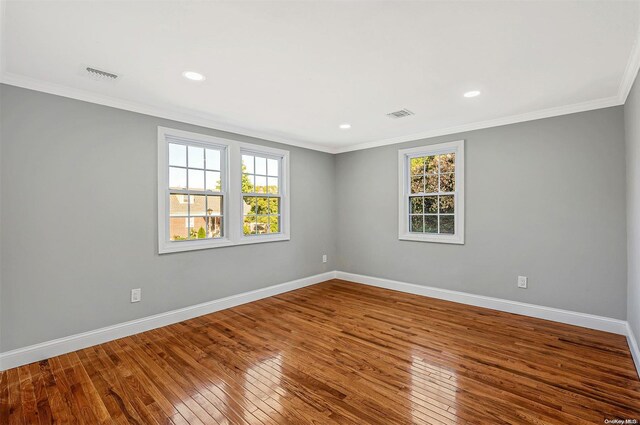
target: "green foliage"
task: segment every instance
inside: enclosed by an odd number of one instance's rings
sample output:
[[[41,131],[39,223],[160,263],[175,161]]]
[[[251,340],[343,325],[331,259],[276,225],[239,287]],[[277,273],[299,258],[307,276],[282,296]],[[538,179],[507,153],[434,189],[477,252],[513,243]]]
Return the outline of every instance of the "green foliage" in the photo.
[[[243,164],[242,167],[242,192],[245,193],[253,193],[254,191],[254,187],[249,178],[245,173],[246,172],[246,168]]]
[[[454,215],[440,215],[442,214],[455,214],[455,199],[453,195],[436,195],[439,193],[455,191],[455,153],[419,157],[410,159],[410,186],[412,194],[430,193],[430,196],[411,196],[409,200],[409,208],[411,216],[410,226],[412,232],[438,233],[438,222],[440,222],[439,233],[454,233]]]
[[[206,237],[206,232],[204,228],[202,227],[200,227],[197,233],[197,238],[200,239],[205,239]]]

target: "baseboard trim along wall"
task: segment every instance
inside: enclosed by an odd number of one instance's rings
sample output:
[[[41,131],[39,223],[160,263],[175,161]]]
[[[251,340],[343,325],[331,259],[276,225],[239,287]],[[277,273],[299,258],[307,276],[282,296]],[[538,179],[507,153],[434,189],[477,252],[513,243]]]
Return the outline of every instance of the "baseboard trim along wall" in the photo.
[[[16,367],[85,348],[175,323],[265,298],[333,279],[335,275],[334,270],[300,279],[255,290],[179,309],[146,317],[139,319],[57,339],[5,352],[0,354],[0,371]]]
[[[627,341],[634,361],[639,378],[640,376],[640,347],[639,347],[631,326],[627,322]]]
[[[531,304],[484,296],[438,288],[402,282],[386,279],[338,271],[336,274],[336,278],[353,282],[419,295],[470,305],[559,322],[623,335],[627,335],[627,322],[622,320]]]
[[[336,278],[357,283],[486,308],[614,333],[626,336],[637,369],[640,376],[640,350],[628,322],[617,319],[525,303],[391,280],[363,275],[337,271],[332,271],[284,283],[147,317],[33,345],[0,354],[0,371],[56,356],[131,335],[258,300],[315,284]]]
[[[347,281],[418,295],[424,296],[511,313],[553,321],[617,334],[625,335],[639,376],[640,376],[640,350],[634,335],[627,321],[589,314],[525,303],[432,287],[402,282],[387,279],[339,271],[335,271],[335,278]]]

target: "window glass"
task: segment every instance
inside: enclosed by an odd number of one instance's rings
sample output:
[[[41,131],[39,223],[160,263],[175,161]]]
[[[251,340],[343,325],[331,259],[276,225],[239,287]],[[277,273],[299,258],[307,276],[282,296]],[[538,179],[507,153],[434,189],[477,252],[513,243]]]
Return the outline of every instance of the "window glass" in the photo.
[[[242,187],[243,193],[250,193],[256,196],[243,196],[243,234],[247,236],[280,232],[280,206],[281,202],[280,177],[280,159],[257,155],[251,155],[243,154],[242,159]]]
[[[459,161],[459,156],[463,154],[463,141],[426,146],[422,148],[413,148],[402,150],[399,156],[399,163],[404,169],[401,191],[404,195],[401,206],[400,223],[400,239],[406,239],[439,242],[463,243],[462,228],[463,224],[463,206],[460,202],[461,190],[456,179],[463,166]]]

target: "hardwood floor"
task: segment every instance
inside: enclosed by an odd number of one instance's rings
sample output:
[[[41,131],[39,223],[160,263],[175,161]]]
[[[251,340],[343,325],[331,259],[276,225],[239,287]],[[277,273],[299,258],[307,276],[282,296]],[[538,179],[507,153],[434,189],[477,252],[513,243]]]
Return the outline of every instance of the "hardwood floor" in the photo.
[[[265,424],[342,423],[349,424],[468,423],[603,424],[605,419],[640,419],[640,383],[623,336],[335,280],[10,370],[0,373],[0,424],[101,424]]]

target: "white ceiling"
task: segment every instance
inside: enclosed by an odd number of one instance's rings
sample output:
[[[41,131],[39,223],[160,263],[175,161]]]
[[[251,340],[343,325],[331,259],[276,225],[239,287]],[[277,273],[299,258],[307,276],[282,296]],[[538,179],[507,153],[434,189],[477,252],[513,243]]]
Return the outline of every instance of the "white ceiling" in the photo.
[[[333,152],[342,151],[623,103],[637,68],[640,1],[554,2],[342,2],[303,1],[298,2],[102,1],[49,1],[9,1],[4,4],[2,44],[4,82],[92,101]],[[80,72],[86,65],[122,75],[116,82],[95,81]],[[180,74],[187,69],[201,72],[208,78],[202,83],[187,81]],[[386,114],[404,107],[416,113],[412,117],[392,120]],[[461,95],[468,90],[481,90],[483,95],[468,100]],[[353,124],[348,131],[337,128],[344,121]]]

